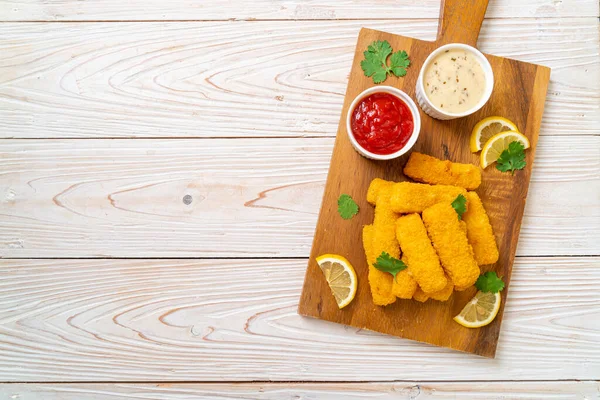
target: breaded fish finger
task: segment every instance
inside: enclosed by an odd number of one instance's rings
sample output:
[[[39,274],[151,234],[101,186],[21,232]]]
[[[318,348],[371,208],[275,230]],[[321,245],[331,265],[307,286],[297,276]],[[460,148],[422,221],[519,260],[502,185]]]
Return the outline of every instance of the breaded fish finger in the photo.
[[[422,218],[432,243],[438,255],[443,268],[450,278],[455,286],[455,289],[460,291],[472,286],[480,275],[480,269],[474,257],[473,249],[469,243],[465,231],[461,228],[455,209],[448,203],[440,203],[428,208],[423,211]]]
[[[400,217],[396,222],[396,236],[403,254],[403,259],[407,265],[409,272],[422,290],[426,293],[438,292],[447,286],[447,280],[443,268],[441,267],[439,259],[432,245],[420,216],[416,213]]]
[[[392,257],[400,259],[400,248],[396,236],[396,221],[400,215],[393,212],[390,206],[391,185],[382,185],[377,196],[373,223],[374,231],[374,235],[373,248],[377,257],[383,252],[387,253]],[[392,291],[398,298],[411,299],[416,289],[416,283],[407,270],[403,270],[396,275],[396,279],[393,282]]]
[[[460,226],[464,233],[467,234],[467,227],[466,223],[463,218],[463,220],[459,221]]]
[[[462,194],[466,196],[466,190],[458,187],[445,185],[433,185],[407,182],[401,182],[393,185],[391,189],[392,193],[390,199],[391,207],[394,212],[402,214],[415,213],[420,213],[425,209],[438,203],[443,202],[451,203],[456,199],[458,195]]]
[[[454,290],[454,285],[449,277],[447,277],[447,285],[441,290],[437,292],[428,294],[429,297],[435,300],[442,301],[447,301],[451,296]]]
[[[393,283],[392,289],[392,293],[399,298],[406,299],[411,299],[416,291],[418,286],[415,280],[410,274],[409,270],[406,269],[401,271],[397,274]],[[406,263],[403,256],[402,261]]]
[[[414,301],[415,300],[423,303],[427,301],[430,297],[419,287],[418,286],[413,296]]]
[[[472,247],[474,252],[475,259],[480,266],[483,265],[493,264],[497,262],[499,257],[499,253],[493,230],[486,212],[479,196],[474,192],[468,192],[466,196],[467,200],[467,211],[463,214],[462,218],[465,222],[467,227],[467,234],[468,240]]]
[[[392,293],[393,277],[388,273],[379,270],[373,266],[378,256],[374,251],[373,247],[374,239],[374,229],[372,225],[367,225],[363,227],[363,246],[365,250],[367,262],[369,267],[368,279],[374,304],[384,306],[396,302],[396,296]]]
[[[395,184],[393,182],[384,180],[379,178],[376,178],[371,181],[367,193],[367,202],[373,205],[376,205],[377,199],[382,189],[390,187]]]
[[[470,164],[454,163],[448,160],[444,161],[431,156],[416,152],[412,152],[406,165],[403,171],[405,175],[416,181],[432,184],[439,184],[456,186],[471,190],[476,189],[481,183],[482,179],[480,167]]]
[[[424,302],[431,298],[432,299],[443,302],[448,300],[451,296],[454,290],[454,286],[450,278],[447,276],[447,285],[441,290],[437,292],[431,293],[425,293],[419,286],[414,294],[413,299],[420,302]]]

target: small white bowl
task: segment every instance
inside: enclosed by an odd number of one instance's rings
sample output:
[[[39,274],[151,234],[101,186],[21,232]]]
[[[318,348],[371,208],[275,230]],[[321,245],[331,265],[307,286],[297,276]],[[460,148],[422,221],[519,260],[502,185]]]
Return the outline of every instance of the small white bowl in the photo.
[[[493,71],[489,62],[485,56],[480,51],[473,47],[465,44],[457,43],[452,43],[440,47],[431,53],[425,61],[420,71],[416,86],[416,97],[420,107],[425,113],[434,118],[441,120],[449,120],[464,117],[474,113],[483,107],[489,99],[492,93],[494,82]],[[434,58],[441,53],[447,50],[453,49],[460,49],[468,51],[474,54],[482,67],[485,77],[486,87],[482,99],[478,102],[476,106],[462,113],[450,113],[442,110],[431,103],[425,92],[423,81],[425,71]]]
[[[351,104],[348,110],[346,121],[346,125],[348,137],[354,148],[358,153],[367,158],[375,160],[389,160],[400,157],[409,151],[413,146],[417,140],[420,132],[421,122],[419,111],[417,106],[413,100],[403,91],[390,86],[375,86],[365,90],[356,97]],[[375,93],[388,93],[402,100],[408,107],[412,115],[414,125],[412,134],[407,143],[399,150],[390,154],[382,155],[373,153],[363,148],[357,141],[352,132],[351,120],[355,108],[361,100]]]

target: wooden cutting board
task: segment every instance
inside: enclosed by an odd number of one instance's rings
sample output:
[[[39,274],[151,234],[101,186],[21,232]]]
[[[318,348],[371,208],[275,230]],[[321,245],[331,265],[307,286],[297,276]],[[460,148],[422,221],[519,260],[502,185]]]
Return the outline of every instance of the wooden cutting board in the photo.
[[[373,161],[362,157],[353,148],[347,137],[345,122],[350,103],[363,90],[374,85],[371,79],[363,74],[360,63],[369,44],[376,40],[387,40],[395,51],[407,50],[412,63],[405,78],[388,77],[383,84],[398,87],[415,99],[415,85],[422,63],[431,52],[442,44],[460,42],[475,46],[487,6],[488,0],[442,0],[437,41],[430,42],[363,28],[359,35],[318,222],[299,306],[299,314],[304,315],[489,357],[495,356],[503,313],[510,287],[510,279],[536,148],[550,73],[550,68],[486,54],[494,71],[495,85],[491,98],[481,110],[469,117],[448,121],[435,120],[421,111],[422,125],[420,136],[413,150],[451,161],[479,165],[479,155],[469,151],[469,136],[474,125],[483,118],[494,115],[504,116],[513,121],[531,142],[531,148],[526,151],[527,166],[513,175],[499,172],[493,166],[483,171],[483,183],[477,191],[489,215],[500,251],[500,258],[496,265],[481,270],[496,270],[506,283],[506,289],[502,293],[502,306],[496,319],[488,326],[477,329],[464,328],[452,320],[475,293],[474,288],[461,292],[455,292],[448,302],[429,301],[423,304],[412,300],[398,300],[392,305],[381,307],[373,305],[367,276],[368,270],[361,239],[363,226],[373,222],[373,207],[366,202],[366,193],[371,180],[377,177],[394,181],[407,180],[401,171],[409,155],[392,161]],[[358,276],[358,291],[353,303],[340,311],[314,258],[325,253],[335,253],[346,257],[354,266]],[[360,213],[350,220],[343,220],[337,213],[337,198],[344,193],[351,195],[359,205]]]

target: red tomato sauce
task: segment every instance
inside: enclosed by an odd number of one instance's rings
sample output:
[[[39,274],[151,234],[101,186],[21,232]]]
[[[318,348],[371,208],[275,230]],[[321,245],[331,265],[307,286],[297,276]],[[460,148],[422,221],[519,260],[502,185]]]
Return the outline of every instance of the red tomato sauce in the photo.
[[[353,111],[351,122],[352,132],[358,143],[366,150],[375,154],[384,155],[396,152],[405,146],[413,133],[414,123],[412,115],[407,105],[399,98],[388,93],[374,93],[361,100]]]

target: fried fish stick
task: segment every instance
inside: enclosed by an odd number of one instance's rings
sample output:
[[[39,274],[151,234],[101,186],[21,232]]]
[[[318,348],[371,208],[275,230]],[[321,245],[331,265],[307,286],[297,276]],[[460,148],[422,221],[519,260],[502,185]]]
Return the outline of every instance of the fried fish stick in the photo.
[[[469,243],[465,231],[461,228],[455,209],[448,203],[440,203],[428,208],[423,211],[422,218],[432,243],[438,255],[443,268],[450,278],[455,286],[455,289],[460,291],[466,289],[474,284],[480,274],[480,269],[474,257],[473,249]]]
[[[369,267],[368,279],[374,304],[384,306],[396,302],[396,296],[392,293],[393,277],[388,273],[379,270],[373,266],[378,256],[375,252],[373,247],[374,239],[374,230],[373,225],[368,225],[363,227],[363,245],[365,250],[367,262]]]
[[[395,279],[393,283],[392,293],[399,298],[406,299],[411,299],[418,287],[416,282],[410,274],[409,270],[405,269],[397,274]],[[401,261],[405,261],[404,257]]]
[[[444,302],[448,300],[451,296],[454,290],[454,285],[449,277],[447,277],[447,285],[441,290],[437,292],[431,293],[425,293],[419,286],[414,294],[413,299],[420,302],[424,302],[431,298],[432,299]]]
[[[430,297],[419,287],[418,286],[413,296],[413,299],[422,303],[426,302]]]
[[[437,292],[443,289],[447,286],[447,280],[443,268],[441,267],[439,259],[432,245],[420,216],[416,213],[400,217],[396,222],[396,236],[403,254],[403,258],[408,267],[409,272],[422,290],[426,293],[432,293]]]
[[[392,210],[397,213],[403,214],[414,213],[420,213],[427,208],[441,202],[451,203],[456,199],[458,195],[462,194],[466,196],[466,190],[458,187],[445,185],[433,185],[405,182],[401,182],[393,185],[391,189],[392,193],[390,200]]]
[[[374,238],[373,247],[376,255],[379,256],[382,252],[386,252],[392,257],[400,259],[400,248],[396,236],[396,221],[400,215],[393,212],[390,206],[390,198],[392,185],[382,185],[377,196],[373,226],[374,228]],[[410,275],[408,270],[403,270],[397,274],[393,284],[392,292],[399,298],[408,299],[412,298],[417,286],[416,282]]]
[[[479,266],[484,265],[493,264],[497,262],[499,257],[499,253],[494,234],[486,212],[479,196],[474,192],[468,192],[466,197],[468,202],[467,210],[462,217],[466,224],[467,230],[467,238],[473,249],[475,258]]]
[[[391,187],[395,183],[378,178],[375,178],[370,184],[368,189],[367,196],[367,202],[373,205],[376,205],[378,197],[382,189]]]
[[[428,294],[429,297],[435,300],[442,301],[447,301],[450,297],[452,294],[454,290],[454,285],[449,277],[447,277],[447,285],[441,290],[437,292]]]
[[[431,156],[416,152],[412,152],[406,165],[403,171],[405,175],[416,181],[432,184],[439,184],[456,186],[471,190],[476,189],[481,183],[482,178],[480,168],[474,165],[470,164],[453,163],[448,160],[444,161]]]

